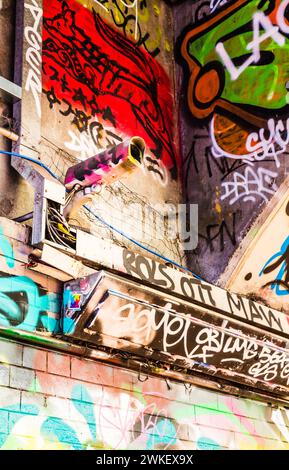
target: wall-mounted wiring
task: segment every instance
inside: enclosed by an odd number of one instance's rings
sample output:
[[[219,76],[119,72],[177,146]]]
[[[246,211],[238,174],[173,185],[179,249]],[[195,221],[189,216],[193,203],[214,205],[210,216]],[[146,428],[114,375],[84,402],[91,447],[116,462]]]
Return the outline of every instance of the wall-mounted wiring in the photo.
[[[121,230],[106,221],[92,210],[88,205],[84,205],[85,210],[90,214],[97,220],[107,227],[125,238],[135,245],[147,252],[174,266],[181,270],[189,273],[201,281],[207,282],[205,280],[188,268],[159,253],[156,251],[151,249],[133,238]],[[32,158],[18,153],[0,150],[0,154],[14,156],[18,158],[21,158],[36,164],[47,171],[52,177],[59,181],[59,178],[52,172],[48,166],[38,160]],[[59,236],[59,232],[57,235]]]

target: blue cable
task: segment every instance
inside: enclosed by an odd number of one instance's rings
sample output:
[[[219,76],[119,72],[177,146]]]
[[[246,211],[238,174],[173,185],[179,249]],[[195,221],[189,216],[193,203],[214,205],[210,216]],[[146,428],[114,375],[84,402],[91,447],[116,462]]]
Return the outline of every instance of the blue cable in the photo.
[[[82,206],[98,220],[103,224],[110,228],[112,230],[118,233],[136,245],[150,253],[164,260],[165,261],[170,263],[183,270],[187,271],[192,274],[199,280],[205,282],[202,278],[197,275],[192,271],[190,269],[183,266],[164,256],[145,246],[139,242],[129,236],[120,230],[110,224],[103,219],[92,211],[87,205]]]
[[[6,151],[2,150],[0,150],[0,153],[3,154],[17,157],[31,162],[35,163],[46,170],[52,177],[58,180],[59,180],[55,174],[49,169],[50,168],[38,160],[34,159],[31,157],[26,156],[13,152]]]
[[[199,280],[205,282],[202,278],[189,269],[166,257],[160,254],[149,248],[132,238],[128,235],[110,224],[103,219],[92,211],[87,205],[82,206],[92,215],[104,225],[111,229],[141,248],[146,251],[158,257],[163,260],[172,264],[180,269],[187,271]],[[38,165],[43,168],[54,178],[60,181],[58,177],[43,163],[37,160],[27,156],[13,152],[6,151],[0,150],[0,154],[1,153],[5,155],[9,155],[24,159],[32,162]]]

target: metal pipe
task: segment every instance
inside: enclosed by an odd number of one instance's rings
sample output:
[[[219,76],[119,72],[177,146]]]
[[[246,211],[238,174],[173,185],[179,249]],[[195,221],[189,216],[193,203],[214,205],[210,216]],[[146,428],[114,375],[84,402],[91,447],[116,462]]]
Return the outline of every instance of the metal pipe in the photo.
[[[13,221],[21,223],[22,222],[29,220],[33,218],[33,212],[34,211],[30,212],[21,216],[17,217],[11,220],[13,220]]]
[[[0,134],[11,140],[16,142],[19,138],[19,137],[20,136],[13,132],[8,129],[1,127],[0,128]]]

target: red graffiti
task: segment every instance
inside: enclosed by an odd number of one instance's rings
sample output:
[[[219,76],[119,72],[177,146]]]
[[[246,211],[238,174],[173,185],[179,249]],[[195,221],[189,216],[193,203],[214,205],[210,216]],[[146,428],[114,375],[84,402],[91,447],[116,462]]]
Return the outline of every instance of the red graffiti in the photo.
[[[104,22],[98,14],[82,6],[75,1],[44,0],[43,39],[43,86],[51,107],[56,103],[61,104],[61,113],[67,116],[74,114],[74,122],[83,123],[80,131],[85,129],[85,120],[95,116],[101,122],[105,121],[129,137],[137,135],[143,138],[151,152],[169,168],[173,179],[177,177],[178,164],[172,135],[173,129],[172,119],[173,105],[173,98],[168,77],[162,68],[148,52],[136,45]]]

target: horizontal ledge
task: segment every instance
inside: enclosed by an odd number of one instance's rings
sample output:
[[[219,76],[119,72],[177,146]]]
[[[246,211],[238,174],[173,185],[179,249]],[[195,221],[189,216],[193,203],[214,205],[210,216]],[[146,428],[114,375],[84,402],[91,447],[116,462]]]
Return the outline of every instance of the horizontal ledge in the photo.
[[[22,98],[22,87],[19,86],[13,82],[7,79],[2,76],[0,76],[0,90],[1,90],[7,93],[15,98],[20,99]]]
[[[16,329],[12,327],[0,326],[0,339],[5,339],[28,346],[49,350],[80,357],[84,359],[96,361],[137,373],[145,374],[165,380],[171,380],[182,383],[186,386],[195,386],[211,390],[219,393],[223,393],[271,404],[278,407],[288,407],[289,397],[285,396],[284,397],[268,394],[264,391],[259,391],[229,383],[221,379],[215,380],[199,375],[187,374],[183,372],[164,368],[159,363],[157,366],[153,364],[145,364],[133,357],[122,357],[108,351],[93,349],[83,345],[73,344],[56,337]]]

